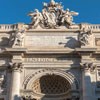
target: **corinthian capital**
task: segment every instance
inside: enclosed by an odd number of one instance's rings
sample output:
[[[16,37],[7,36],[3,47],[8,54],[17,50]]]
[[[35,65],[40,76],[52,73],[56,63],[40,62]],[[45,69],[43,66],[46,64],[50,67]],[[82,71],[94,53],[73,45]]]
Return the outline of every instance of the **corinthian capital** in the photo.
[[[23,66],[21,62],[17,62],[15,63],[10,63],[8,67],[9,70],[12,71],[21,71],[23,67]]]
[[[81,63],[82,70],[83,69],[87,71],[94,72],[95,72],[96,66],[95,64],[91,63]]]

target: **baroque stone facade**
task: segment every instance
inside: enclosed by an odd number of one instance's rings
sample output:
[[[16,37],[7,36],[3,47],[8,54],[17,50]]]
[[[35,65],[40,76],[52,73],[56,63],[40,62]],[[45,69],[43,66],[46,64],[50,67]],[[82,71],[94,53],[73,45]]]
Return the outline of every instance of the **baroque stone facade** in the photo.
[[[68,9],[64,10],[62,4],[58,3],[53,0],[51,0],[50,3],[43,3],[43,8],[41,13],[37,9],[33,12],[30,12],[29,15],[32,21],[30,24],[25,24],[21,23],[10,25],[0,25],[0,100],[100,100],[100,43],[100,25],[96,24],[86,24],[88,23],[75,24],[73,21],[73,17],[79,14]]]

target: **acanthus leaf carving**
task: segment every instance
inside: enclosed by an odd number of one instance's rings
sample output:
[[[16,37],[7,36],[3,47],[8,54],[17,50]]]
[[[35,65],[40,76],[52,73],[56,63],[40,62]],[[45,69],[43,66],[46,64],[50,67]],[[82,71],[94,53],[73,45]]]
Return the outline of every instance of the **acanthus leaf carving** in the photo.
[[[95,72],[97,66],[93,63],[81,63],[82,70],[83,69],[87,71],[91,71],[89,72],[93,73]]]
[[[14,71],[22,71],[23,67],[23,64],[21,62],[11,63],[13,62],[9,63],[8,70],[12,71],[16,70]]]
[[[73,20],[73,16],[77,16],[78,14],[77,12],[71,11],[68,9],[64,10],[62,4],[60,3],[58,3],[53,0],[50,1],[52,2],[48,3],[43,3],[43,7],[42,12],[39,12],[38,8],[37,10],[36,8],[34,12],[31,12],[27,15],[31,16],[31,19],[32,21],[29,27],[29,28],[33,28],[33,29],[37,27],[39,25],[43,28],[51,28],[49,29],[54,28],[59,28],[60,26],[64,26],[68,28],[69,27],[74,24]]]

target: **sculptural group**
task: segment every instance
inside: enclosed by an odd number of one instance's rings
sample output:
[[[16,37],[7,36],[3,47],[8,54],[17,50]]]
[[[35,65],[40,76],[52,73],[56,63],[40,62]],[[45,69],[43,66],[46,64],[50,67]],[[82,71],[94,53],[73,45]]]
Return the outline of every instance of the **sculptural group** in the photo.
[[[58,3],[53,0],[50,1],[52,2],[48,3],[43,3],[43,7],[42,12],[39,12],[38,8],[37,10],[36,8],[34,12],[31,12],[27,15],[31,16],[31,20],[32,20],[31,24],[32,28],[36,28],[39,24],[42,28],[57,28],[64,25],[64,26],[69,27],[69,26],[74,24],[73,21],[73,16],[79,15],[77,14],[79,13],[72,11],[71,11],[67,8],[68,9],[64,10],[62,5],[60,4],[62,3]]]

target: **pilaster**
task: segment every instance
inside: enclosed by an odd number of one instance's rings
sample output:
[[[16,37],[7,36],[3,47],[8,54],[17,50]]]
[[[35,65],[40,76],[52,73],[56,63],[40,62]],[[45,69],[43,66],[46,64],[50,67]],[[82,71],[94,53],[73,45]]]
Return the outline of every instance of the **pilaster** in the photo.
[[[91,54],[86,54],[84,55],[83,53],[82,57],[81,62],[82,78],[82,88],[83,100],[95,100],[95,95],[93,91],[92,80],[92,75],[95,74],[96,70],[96,66],[93,62],[93,58],[91,58]]]
[[[9,100],[20,100],[20,74],[22,67],[22,63],[20,63],[16,62],[18,63],[13,63],[10,67],[12,73],[11,80],[11,86],[10,93]]]

